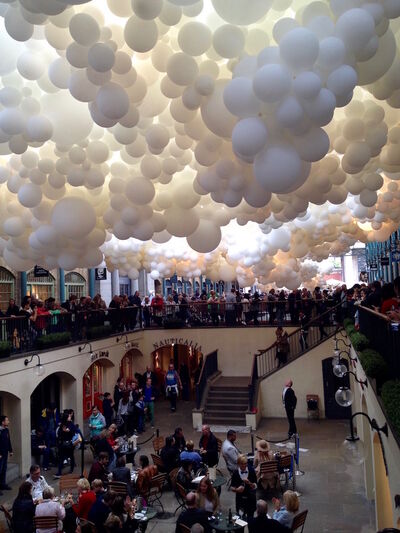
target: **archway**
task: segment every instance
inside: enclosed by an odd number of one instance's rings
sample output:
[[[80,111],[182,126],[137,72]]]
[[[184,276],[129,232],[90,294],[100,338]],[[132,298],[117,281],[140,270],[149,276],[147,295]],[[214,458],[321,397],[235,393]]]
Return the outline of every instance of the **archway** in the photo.
[[[44,301],[51,297],[54,297],[55,291],[55,280],[54,276],[50,272],[47,276],[41,277],[35,275],[33,270],[27,274],[27,294],[43,301]]]
[[[139,370],[137,361],[139,357],[143,358],[143,354],[139,349],[134,348],[127,351],[121,360],[120,366],[120,370],[119,375],[126,380],[130,380],[135,377],[135,372],[136,374]]]
[[[100,359],[100,360],[93,362],[86,371],[82,379],[83,387],[83,418],[86,419],[90,416],[92,407],[93,405],[97,405],[100,411],[102,412],[102,405],[103,393],[110,389],[112,384],[111,380],[108,375],[108,370],[114,367],[114,365],[109,359]]]
[[[388,476],[386,472],[382,450],[378,434],[375,432],[373,440],[374,471],[375,473],[375,505],[377,524],[377,529],[381,530],[381,529],[393,527],[394,521],[392,506],[390,489]]]
[[[175,368],[180,374],[183,386],[183,391],[182,395],[183,399],[193,399],[195,394],[195,384],[197,380],[199,369],[202,363],[203,353],[189,345],[173,343],[173,344],[164,346],[157,349],[152,352],[153,364],[154,370],[157,376],[157,380],[158,384],[162,384],[170,362],[174,363]]]
[[[70,374],[62,371],[53,373],[46,377],[40,382],[32,393],[30,402],[31,406],[31,428],[35,429],[42,425],[43,414],[46,407],[54,406],[60,413],[65,409],[77,409],[76,400],[76,379]]]
[[[21,417],[23,415],[21,411],[21,399],[13,394],[5,391],[0,391],[0,413],[3,415],[7,415],[10,421],[9,431],[13,449],[13,459],[9,458],[7,470],[7,482],[13,481],[21,475],[22,442],[21,433],[22,422]]]
[[[65,296],[67,301],[71,295],[77,296],[78,300],[83,296],[86,296],[87,293],[86,288],[86,280],[82,275],[77,272],[70,272],[65,275]]]

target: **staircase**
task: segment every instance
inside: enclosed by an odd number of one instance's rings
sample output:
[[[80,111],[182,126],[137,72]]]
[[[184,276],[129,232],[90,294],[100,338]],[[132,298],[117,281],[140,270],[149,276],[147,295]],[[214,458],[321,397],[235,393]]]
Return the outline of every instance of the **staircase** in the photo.
[[[211,385],[206,400],[204,408],[203,422],[210,425],[221,425],[242,426],[246,426],[246,419],[245,414],[248,409],[249,395],[248,391],[249,377],[220,377],[216,382]]]

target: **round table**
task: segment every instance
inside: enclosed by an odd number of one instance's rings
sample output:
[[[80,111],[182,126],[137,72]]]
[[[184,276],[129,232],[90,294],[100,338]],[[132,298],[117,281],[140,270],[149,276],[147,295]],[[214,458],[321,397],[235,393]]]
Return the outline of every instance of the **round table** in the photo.
[[[217,489],[226,483],[226,480],[224,476],[218,475],[217,475],[215,479],[216,480],[211,480],[211,483],[214,488]]]
[[[234,523],[228,524],[228,519],[226,516],[222,515],[219,519],[210,520],[210,525],[214,530],[226,532],[243,530],[245,528],[242,526],[238,525]]]
[[[157,513],[157,511],[152,507],[148,507],[147,506],[145,515],[141,518],[137,519],[139,524],[139,530],[143,532],[146,528],[147,522],[156,517]]]

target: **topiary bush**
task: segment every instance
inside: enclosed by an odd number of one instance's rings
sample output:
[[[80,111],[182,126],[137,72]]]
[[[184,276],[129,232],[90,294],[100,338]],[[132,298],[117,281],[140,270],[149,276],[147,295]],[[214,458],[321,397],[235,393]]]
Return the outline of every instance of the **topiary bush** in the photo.
[[[378,386],[381,386],[387,378],[389,374],[389,370],[388,366],[386,362],[380,353],[372,349],[365,349],[358,354],[360,361],[367,376],[376,379]]]
[[[104,325],[100,326],[95,326],[87,329],[86,336],[88,340],[90,340],[107,337],[111,335],[112,334],[112,330],[111,326],[107,325]]]
[[[66,345],[71,341],[71,332],[61,332],[59,333],[54,333],[46,335],[41,336],[36,339],[36,347],[41,350],[44,349],[48,349],[54,347]]]
[[[396,432],[400,437],[400,411],[399,407],[400,403],[400,380],[390,380],[383,384],[381,396],[388,417]]]
[[[349,334],[349,336],[350,340],[355,350],[359,352],[363,350],[369,346],[369,341],[367,337],[363,334],[359,332],[355,331],[354,331]]]
[[[7,341],[1,341],[0,344],[0,358],[5,358],[10,356],[11,352],[12,346],[11,342]]]
[[[358,331],[356,329],[354,325],[355,324],[352,324],[348,325],[345,329],[348,336],[349,336],[354,333]]]
[[[345,318],[343,322],[343,325],[345,329],[350,326],[354,326],[354,320],[350,318]]]

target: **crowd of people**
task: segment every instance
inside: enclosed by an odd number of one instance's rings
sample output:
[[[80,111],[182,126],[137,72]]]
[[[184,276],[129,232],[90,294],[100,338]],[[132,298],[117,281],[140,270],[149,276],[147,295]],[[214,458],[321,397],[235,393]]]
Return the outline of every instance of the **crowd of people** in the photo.
[[[14,533],[34,532],[34,517],[55,516],[60,523],[59,529],[68,533],[109,533],[145,531],[146,527],[137,512],[147,506],[152,479],[163,471],[167,477],[166,490],[174,490],[182,499],[182,490],[184,495],[183,510],[176,520],[176,532],[180,533],[182,524],[196,532],[212,532],[211,522],[221,509],[220,499],[221,487],[213,487],[211,471],[218,465],[220,452],[225,462],[230,480],[230,489],[235,497],[235,512],[249,523],[249,533],[259,533],[267,531],[282,533],[290,531],[295,516],[299,509],[298,493],[288,490],[283,494],[283,500],[272,498],[273,510],[270,517],[265,496],[272,490],[274,495],[279,488],[279,473],[264,475],[259,465],[275,457],[265,440],[257,441],[254,457],[242,453],[236,445],[237,431],[229,430],[222,445],[207,424],[203,426],[197,450],[193,441],[185,438],[182,428],[177,426],[173,434],[165,438],[165,443],[160,451],[158,464],[151,464],[147,455],[140,455],[137,468],[128,467],[125,454],[118,452],[118,428],[114,422],[108,427],[102,414],[94,410],[89,421],[92,443],[98,437],[103,438],[104,426],[113,435],[106,437],[109,447],[100,447],[94,450],[94,459],[87,477],[76,479],[76,490],[62,493],[59,498],[42,473],[40,464],[33,464],[26,479],[20,486],[12,508]],[[62,415],[56,432],[66,431],[67,426],[73,432],[71,412]],[[112,482],[124,482],[127,494],[122,495],[114,492]],[[56,528],[41,529],[39,533],[56,533]],[[71,472],[74,464],[71,456]]]

